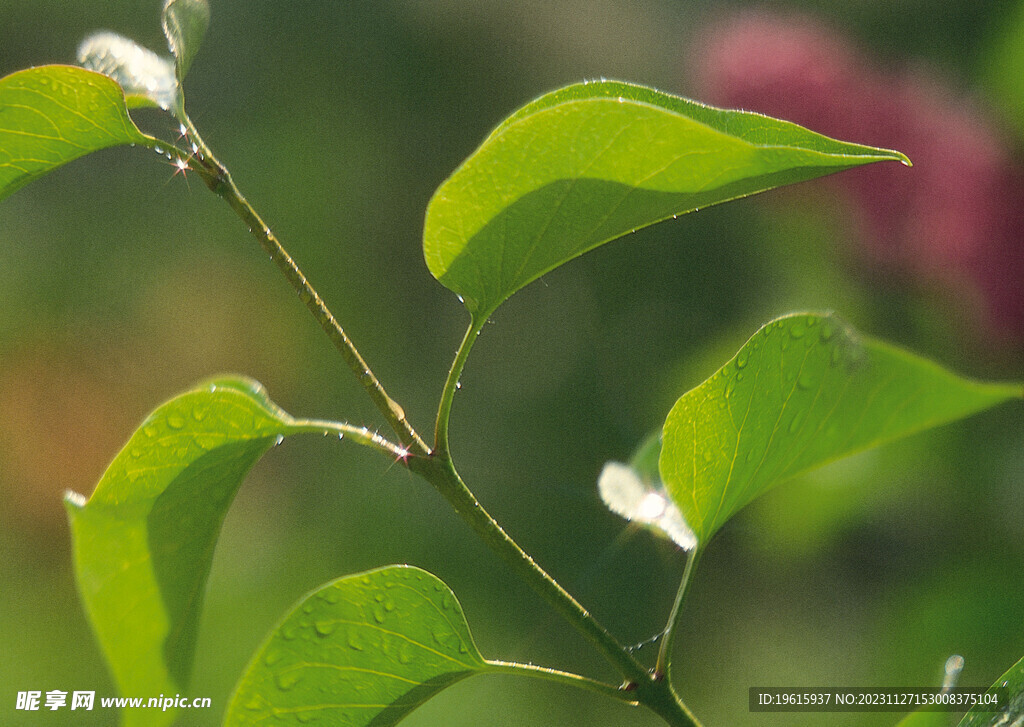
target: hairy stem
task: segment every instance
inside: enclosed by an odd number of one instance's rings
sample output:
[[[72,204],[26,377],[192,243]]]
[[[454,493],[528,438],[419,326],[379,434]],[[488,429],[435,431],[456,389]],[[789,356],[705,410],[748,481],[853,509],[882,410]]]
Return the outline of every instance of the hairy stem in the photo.
[[[666,625],[655,668],[655,675],[668,679],[674,640],[684,601],[692,580],[692,575],[698,563],[702,550],[698,544],[689,554],[673,606]]]
[[[194,155],[178,156],[192,169],[198,172],[210,189],[223,198],[246,224],[263,249],[279,268],[345,360],[387,422],[394,430],[402,444],[414,455],[425,455],[431,451],[409,422],[401,406],[390,397],[325,303],[264,221],[241,193],[228,171],[217,159],[201,138],[188,116],[180,109],[179,117],[182,121],[184,130],[193,144]]]

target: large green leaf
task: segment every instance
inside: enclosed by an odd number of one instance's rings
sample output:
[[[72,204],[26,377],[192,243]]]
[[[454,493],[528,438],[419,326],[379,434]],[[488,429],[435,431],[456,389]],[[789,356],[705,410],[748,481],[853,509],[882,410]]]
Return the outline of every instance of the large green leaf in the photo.
[[[272,403],[258,383],[243,379],[220,379],[170,400],[150,415],[111,464],[88,501],[71,492],[66,499],[72,529],[75,566],[79,587],[91,622],[123,696],[173,695],[185,691],[192,663],[203,592],[222,520],[245,474],[266,451],[285,436],[305,431],[326,432],[324,423],[295,420]],[[151,710],[125,710],[124,725],[166,725],[174,718],[171,712],[157,714]]]
[[[147,144],[154,140],[142,134],[130,119],[121,87],[108,77],[82,68],[52,65],[20,71],[0,79],[0,199],[5,198],[29,182],[66,163],[94,151],[114,146],[134,143]]]
[[[721,110],[639,86],[604,81],[571,86],[546,95],[526,106],[500,125],[437,191],[428,206],[424,236],[424,255],[432,275],[462,298],[476,321],[484,320],[507,297],[542,274],[599,245],[645,225],[720,202],[880,160],[908,161],[900,153],[836,141],[783,121],[748,112]]]
[[[210,21],[210,8],[207,0],[165,0],[162,16],[162,25],[170,49],[176,59],[177,75],[179,80],[185,77],[200,46]]]
[[[1022,385],[980,383],[963,379],[918,356],[860,335],[833,315],[795,314],[775,320],[760,329],[720,371],[678,400],[665,420],[660,467],[663,483],[703,545],[736,511],[780,481],[840,457],[959,418],[1022,395]]]
[[[173,62],[123,36],[107,31],[101,31],[85,38],[80,45],[77,54],[79,64],[86,68],[109,76],[120,84],[125,94],[129,108],[148,106],[169,110],[176,106],[178,95],[178,83]]]
[[[449,588],[432,574],[410,566],[393,566],[339,579],[310,594],[285,617],[253,658],[236,689],[225,718],[225,727],[268,724],[303,725],[310,723],[351,727],[387,727],[395,724],[436,693],[459,680],[488,668],[473,642],[460,605]]]
[[[1024,657],[1006,672],[987,690],[986,694],[992,695],[999,689],[1007,689],[1007,701],[1006,710],[999,712],[988,711],[982,706],[971,708],[957,727],[1020,727],[1024,722]]]

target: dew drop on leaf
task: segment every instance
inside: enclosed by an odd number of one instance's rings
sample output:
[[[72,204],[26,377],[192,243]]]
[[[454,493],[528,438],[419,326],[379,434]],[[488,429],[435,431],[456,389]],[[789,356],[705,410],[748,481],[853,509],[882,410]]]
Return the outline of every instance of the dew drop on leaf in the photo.
[[[328,636],[336,630],[337,626],[337,622],[325,620],[315,622],[315,630],[318,635],[322,637]]]
[[[301,681],[302,677],[301,673],[295,672],[286,672],[277,675],[275,679],[278,688],[284,691],[290,690],[294,687]]]
[[[169,427],[176,430],[180,429],[184,427],[185,421],[183,417],[177,414],[172,414],[168,416],[166,421],[168,426]]]

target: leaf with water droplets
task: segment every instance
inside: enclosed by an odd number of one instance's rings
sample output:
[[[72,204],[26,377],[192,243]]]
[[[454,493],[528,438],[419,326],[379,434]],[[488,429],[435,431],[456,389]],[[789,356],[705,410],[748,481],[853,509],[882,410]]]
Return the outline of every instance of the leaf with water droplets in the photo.
[[[167,0],[164,5],[162,16],[163,29],[170,49],[176,59],[177,75],[178,80],[184,79],[203,40],[210,21],[210,8],[207,0]]]
[[[664,425],[660,469],[663,483],[703,545],[735,512],[779,482],[843,456],[975,413],[1024,394],[1021,384],[990,384],[964,379],[919,356],[858,334],[834,315],[794,314],[775,320],[758,331],[723,369],[676,401]]]
[[[958,727],[1020,727],[1024,722],[1024,658],[1022,658],[998,679],[987,691],[986,695],[995,695],[997,690],[1005,689],[1007,701],[1005,710],[999,711],[986,710],[983,705],[978,705],[970,709],[958,725]]]
[[[178,86],[173,63],[129,39],[115,33],[103,31],[91,35],[84,39],[78,49],[78,62],[85,68],[107,75],[120,84],[124,91],[128,107],[154,107],[166,110],[172,109],[176,105]]]
[[[428,205],[424,235],[424,255],[431,274],[460,297],[478,323],[486,319],[503,300],[536,278],[585,252],[636,229],[710,205],[880,160],[908,161],[901,153],[832,140],[793,124],[752,113],[721,110],[644,87],[603,80],[566,87],[535,100],[504,121],[437,191]]]
[[[323,432],[323,424],[293,419],[270,401],[262,387],[254,381],[234,378],[210,381],[162,405],[147,418],[110,465],[88,501],[72,492],[67,499],[77,581],[90,620],[123,696],[184,693],[191,668],[203,593],[221,523],[247,471],[281,437],[302,432]],[[124,725],[165,725],[173,719],[173,712],[125,710]]]
[[[0,79],[0,199],[7,197],[25,185],[64,164],[92,152],[114,146],[139,143],[147,145],[155,140],[141,133],[129,117],[123,92],[118,84],[104,75],[76,67],[51,65],[20,71]]]
[[[290,725],[309,724],[386,727],[397,723],[422,703],[451,684],[490,667],[477,651],[459,603],[448,587],[430,573],[408,566],[391,566],[361,574],[341,578],[311,593],[285,617],[254,656],[236,688],[227,711],[224,727],[240,727],[267,723]]]

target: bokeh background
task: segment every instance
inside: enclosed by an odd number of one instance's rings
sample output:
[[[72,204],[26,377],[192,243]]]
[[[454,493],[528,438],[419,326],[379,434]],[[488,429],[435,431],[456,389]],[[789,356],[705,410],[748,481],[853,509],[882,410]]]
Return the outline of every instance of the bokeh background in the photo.
[[[794,309],[835,309],[861,329],[925,353],[970,376],[1020,379],[1024,370],[1024,165],[1024,2],[960,0],[741,3],[674,0],[392,0],[385,2],[213,0],[213,23],[186,85],[189,108],[205,137],[305,270],[414,423],[428,432],[445,372],[467,319],[456,298],[430,278],[419,250],[423,212],[433,190],[504,116],[543,91],[599,75],[640,82],[710,102],[769,112],[853,141],[901,149],[917,164],[863,170],[703,211],[611,243],[530,285],[499,310],[477,344],[454,408],[453,448],[467,481],[507,529],[626,643],[642,643],[662,627],[683,563],[678,551],[606,513],[595,492],[595,479],[606,459],[624,460],[683,392],[713,372],[762,322]],[[17,690],[114,690],[77,600],[61,494],[66,489],[87,493],[147,411],[201,379],[225,371],[255,376],[284,408],[297,414],[380,425],[360,388],[290,289],[231,212],[196,179],[184,180],[153,153],[122,148],[80,160],[15,194],[0,207],[0,724],[110,724],[111,713],[14,712]],[[1024,653],[1024,408],[1010,406],[843,462],[774,491],[729,523],[705,554],[687,606],[676,662],[678,689],[706,725],[891,725],[898,714],[772,715],[747,713],[750,685],[937,685],[947,656],[964,655],[963,686],[986,686]],[[215,725],[235,679],[268,629],[301,594],[332,578],[389,563],[412,563],[435,572],[458,593],[483,654],[616,677],[597,655],[493,556],[425,483],[351,444],[299,438],[272,450],[251,473],[228,516],[211,574],[192,693],[215,699],[212,712],[188,714],[188,725]],[[478,677],[459,684],[409,717],[411,726],[657,725],[653,715],[555,685],[504,677]],[[81,36],[109,28],[162,51],[158,0],[5,0],[0,3],[0,74],[35,64],[72,61]],[[157,115],[140,114],[140,125],[164,133],[172,127]]]

